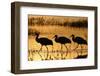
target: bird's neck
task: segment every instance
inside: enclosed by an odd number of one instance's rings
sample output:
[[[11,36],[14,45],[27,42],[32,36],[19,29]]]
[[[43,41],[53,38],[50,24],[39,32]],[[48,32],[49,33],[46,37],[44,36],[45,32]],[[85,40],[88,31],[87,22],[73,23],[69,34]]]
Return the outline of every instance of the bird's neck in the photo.
[[[55,37],[55,41],[58,42],[58,37]]]
[[[75,40],[75,36],[72,36],[72,40],[74,41]]]
[[[39,37],[38,39],[39,35],[36,35],[36,39],[37,43],[38,41]]]

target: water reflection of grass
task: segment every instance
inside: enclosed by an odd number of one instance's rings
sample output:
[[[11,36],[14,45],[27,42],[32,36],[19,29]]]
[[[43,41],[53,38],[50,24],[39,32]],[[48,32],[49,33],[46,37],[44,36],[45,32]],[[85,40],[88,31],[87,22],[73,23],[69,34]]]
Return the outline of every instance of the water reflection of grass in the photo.
[[[36,31],[40,32],[40,37],[46,37],[52,40],[53,42],[53,47],[55,51],[57,50],[61,51],[60,48],[61,50],[61,45],[60,44],[55,42],[53,38],[53,36],[57,34],[57,35],[64,36],[70,39],[72,39],[70,37],[73,33],[75,36],[79,36],[82,37],[88,41],[87,38],[88,40],[87,35],[87,30],[88,32],[87,28],[80,28],[76,27],[64,26],[55,26],[57,25],[53,26],[48,25],[42,26],[35,25],[33,26],[29,26],[29,29],[32,29],[34,33]],[[42,44],[37,43],[35,39],[35,36],[29,36],[28,43],[28,47],[29,45],[28,49],[30,50],[39,50],[41,45]],[[32,51],[29,53],[28,59],[29,57],[29,60],[40,60],[40,58],[37,52],[33,53]],[[75,58],[77,55],[75,51],[71,51],[71,53],[68,53],[68,56],[67,54],[66,59],[68,59]],[[77,44],[76,44],[72,42],[71,44],[67,44],[69,50],[72,49],[74,49],[75,48]],[[45,58],[45,54],[43,53],[44,50],[48,50],[44,47],[42,49],[43,51],[39,53],[41,53]],[[52,50],[51,46],[48,46],[50,52],[51,50],[52,52]],[[87,55],[87,54],[87,50],[85,50],[86,52],[84,53],[83,54],[83,55]],[[66,51],[66,49],[67,48],[63,47],[63,51]],[[87,49],[87,47],[88,46],[84,46],[84,48]],[[77,49],[82,49],[80,47]],[[54,54],[55,56],[57,55],[55,54]],[[60,54],[59,57],[60,59]]]

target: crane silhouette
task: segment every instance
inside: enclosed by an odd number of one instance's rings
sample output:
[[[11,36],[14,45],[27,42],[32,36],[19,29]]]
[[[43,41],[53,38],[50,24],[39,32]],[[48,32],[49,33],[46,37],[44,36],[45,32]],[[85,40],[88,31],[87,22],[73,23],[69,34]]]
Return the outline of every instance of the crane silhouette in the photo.
[[[76,36],[72,34],[71,36],[73,41],[74,42],[78,44],[79,45],[75,48],[76,50],[79,46],[80,44],[81,48],[82,49],[82,45],[87,45],[87,41],[81,37],[74,37]],[[82,50],[81,52],[82,55]]]
[[[55,38],[55,42],[62,44],[61,45],[61,51],[63,47],[63,44],[66,48],[68,54],[68,49],[66,45],[65,44],[71,43],[71,40],[63,36],[59,37],[57,36],[59,35],[55,35],[54,38]],[[63,54],[63,52],[61,52],[61,57]]]
[[[52,40],[49,39],[44,37],[39,38],[39,34],[41,33],[35,33],[36,37],[35,39],[37,43],[40,43],[41,45],[40,51],[42,51],[42,47],[45,46],[47,50],[47,55],[45,59],[46,61],[48,59],[49,51],[48,52],[48,47],[46,46],[51,45],[52,45],[52,50],[53,48],[53,44]],[[43,60],[42,56],[39,54],[40,55],[42,60]],[[38,51],[38,53],[39,53],[39,52]]]

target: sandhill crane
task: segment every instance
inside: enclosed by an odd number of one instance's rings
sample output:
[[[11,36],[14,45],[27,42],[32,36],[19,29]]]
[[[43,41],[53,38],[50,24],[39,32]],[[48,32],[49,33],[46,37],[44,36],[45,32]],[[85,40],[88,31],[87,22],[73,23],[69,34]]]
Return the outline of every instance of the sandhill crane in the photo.
[[[41,45],[40,51],[41,51],[43,46],[45,46],[47,49],[47,56],[45,60],[49,59],[48,58],[49,53],[48,48],[47,46],[50,45],[52,45],[52,50],[53,48],[53,44],[52,40],[49,39],[44,37],[40,38],[39,37],[39,33],[35,33],[36,37],[35,39],[37,43],[40,43]],[[39,54],[41,57],[41,58],[43,57]],[[39,52],[38,51],[38,53],[39,53]],[[43,60],[43,59],[42,58],[42,60]]]
[[[67,49],[67,53],[68,53],[68,49],[66,45],[64,44],[71,43],[71,40],[67,38],[62,36],[63,37],[58,37],[58,35],[55,35],[54,38],[55,38],[55,42],[62,44],[61,45],[61,51],[63,47],[63,44],[66,48]],[[63,54],[64,53],[61,53],[61,57]]]
[[[76,36],[72,34],[71,36],[73,41],[74,42],[78,44],[78,46],[74,49],[78,48],[79,45],[81,45],[81,49],[82,49],[82,45],[87,45],[87,41],[81,37],[74,37]],[[82,55],[82,50],[81,53]]]

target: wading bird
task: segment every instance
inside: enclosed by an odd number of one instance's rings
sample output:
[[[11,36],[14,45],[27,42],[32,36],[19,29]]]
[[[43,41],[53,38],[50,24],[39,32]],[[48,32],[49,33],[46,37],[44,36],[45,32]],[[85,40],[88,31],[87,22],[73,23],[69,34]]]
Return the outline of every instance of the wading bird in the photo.
[[[66,48],[68,53],[68,49],[66,45],[65,44],[71,43],[71,40],[67,38],[62,36],[63,37],[58,37],[58,35],[55,35],[54,38],[55,38],[55,42],[62,44],[61,45],[61,51],[63,47],[63,44]],[[60,54],[63,55],[63,53]]]
[[[53,44],[52,40],[49,39],[44,37],[39,38],[39,34],[41,33],[35,33],[36,37],[35,39],[37,43],[40,43],[41,45],[40,51],[41,51],[43,46],[45,46],[47,49],[47,56],[45,60],[49,59],[48,58],[49,53],[48,48],[47,46],[50,45],[52,45],[52,50],[53,48]],[[43,57],[39,54],[41,57],[41,58]],[[39,52],[38,51],[38,53],[39,53]],[[42,58],[42,60],[43,60],[43,59]]]
[[[79,45],[75,48],[76,50],[79,46],[80,44],[81,48],[81,49],[82,50],[82,45],[87,45],[87,41],[81,37],[74,37],[76,36],[72,34],[71,36],[73,41],[74,42],[78,44]],[[81,52],[82,55],[82,51]]]

